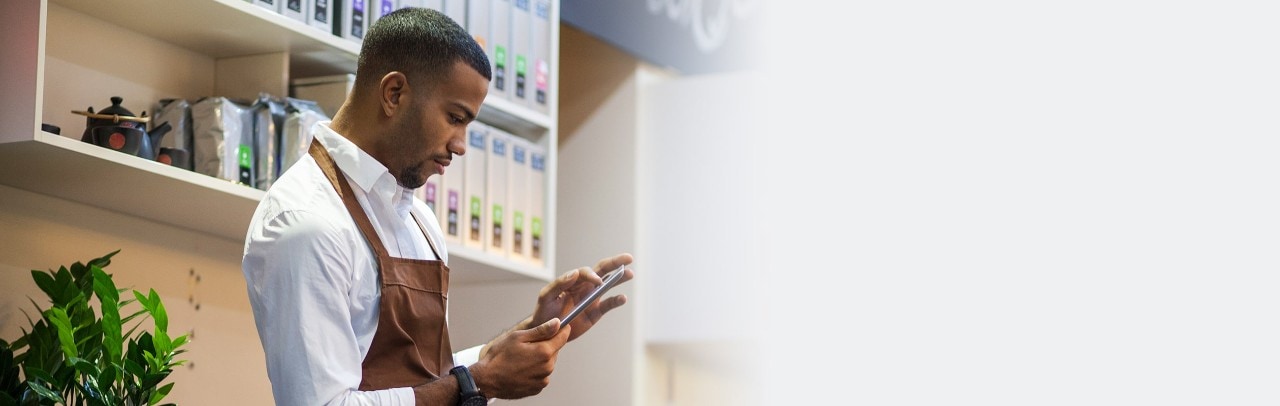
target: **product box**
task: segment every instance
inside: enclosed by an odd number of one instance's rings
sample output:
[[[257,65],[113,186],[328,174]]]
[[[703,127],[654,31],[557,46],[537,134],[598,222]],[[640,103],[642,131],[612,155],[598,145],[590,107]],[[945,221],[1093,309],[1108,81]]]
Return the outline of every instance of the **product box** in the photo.
[[[464,205],[465,172],[466,162],[471,155],[470,151],[467,155],[455,156],[443,175],[439,176],[441,188],[439,199],[441,199],[441,207],[437,210],[442,230],[447,243],[462,244],[465,226],[463,219]]]
[[[491,72],[494,68],[494,56],[490,41],[491,34],[490,25],[491,13],[489,12],[492,0],[467,0],[466,4],[467,10],[467,19],[465,27],[475,40],[485,52],[490,64]],[[494,94],[494,84],[491,79],[489,86],[489,93]]]
[[[333,117],[345,101],[355,82],[355,74],[342,74],[337,75],[294,79],[291,83],[291,97],[315,101],[320,107],[326,116]]]
[[[333,10],[331,0],[307,0],[306,8],[307,12],[307,24],[325,32],[333,32]]]
[[[188,158],[192,157],[193,149],[193,134],[190,104],[184,99],[161,99],[153,111],[155,112],[151,125],[152,131],[158,126],[167,123],[171,129],[161,140],[160,147],[180,149],[186,151]],[[181,167],[192,171],[194,159],[187,159],[186,165]]]
[[[281,139],[281,157],[280,170],[281,174],[285,173],[290,167],[304,156],[308,154],[310,145],[314,137],[315,124],[328,119],[313,101],[288,98],[286,106],[286,117]]]
[[[507,218],[511,215],[507,209],[507,197],[510,135],[500,129],[491,127],[486,170],[487,179],[486,184],[486,196],[489,207],[489,221],[483,232],[487,233],[488,243],[485,250],[500,256],[506,256],[509,250],[510,230],[507,226],[510,222]]]
[[[369,2],[369,12],[368,27],[372,27],[374,23],[383,16],[397,9],[397,0],[365,0]]]
[[[253,148],[254,164],[253,187],[263,190],[269,189],[279,174],[280,146],[279,133],[275,118],[279,116],[283,122],[284,108],[283,102],[265,97],[260,97],[252,107],[253,111]]]
[[[454,20],[457,24],[465,29],[467,26],[467,0],[443,0],[443,12],[449,17]]]
[[[273,12],[280,13],[281,11],[280,2],[283,0],[253,0],[254,4],[269,10]]]
[[[534,0],[532,32],[532,53],[534,60],[532,68],[533,72],[533,89],[534,93],[530,105],[537,111],[549,114],[550,69],[553,62],[551,55],[551,29],[550,14],[552,5],[550,0]]]
[[[335,0],[331,2],[338,8],[334,15],[333,34],[342,38],[350,40],[358,43],[363,40],[364,33],[367,27],[366,22],[367,18],[368,0]]]
[[[512,137],[510,144],[510,159],[508,167],[507,190],[507,211],[511,213],[509,226],[505,227],[510,231],[510,248],[508,257],[517,261],[527,261],[528,241],[528,233],[529,167],[528,161],[530,143],[522,138]]]
[[[486,150],[489,140],[489,127],[478,122],[474,122],[468,126],[468,143],[465,164],[463,212],[464,229],[463,233],[464,245],[478,249],[482,249],[487,246],[488,239],[484,231],[489,221],[487,209],[486,187],[488,154]]]
[[[510,98],[509,93],[512,86],[509,82],[508,75],[511,64],[511,58],[510,51],[512,6],[510,0],[492,0],[490,10],[490,29],[491,55],[494,66],[493,73],[489,95],[504,98]]]
[[[280,13],[291,19],[304,23],[304,24],[308,22],[308,3],[313,0],[276,0],[281,2]]]
[[[257,110],[251,101],[240,111],[241,127],[240,145],[236,151],[237,167],[238,171],[237,182],[252,187],[257,187],[257,163],[255,157],[256,132]]]
[[[514,67],[513,100],[526,105],[530,97],[527,93],[530,80],[528,76],[531,59],[531,39],[532,27],[531,0],[512,0],[513,4],[510,27],[510,45]]]
[[[536,267],[544,264],[543,251],[544,236],[549,225],[545,221],[546,186],[547,182],[546,163],[546,151],[543,147],[534,145],[530,149],[529,195],[528,206],[530,244],[528,258]]]
[[[241,158],[245,157],[251,162],[251,151],[248,147],[242,148],[242,139],[245,134],[251,134],[252,122],[251,115],[247,130],[244,124],[243,117],[245,111],[251,111],[247,106],[241,105],[221,97],[207,97],[191,105],[193,132],[193,160],[195,172],[234,182],[241,182]]]
[[[425,0],[396,0],[395,9],[399,9],[403,8],[414,7],[420,8],[424,7]]]

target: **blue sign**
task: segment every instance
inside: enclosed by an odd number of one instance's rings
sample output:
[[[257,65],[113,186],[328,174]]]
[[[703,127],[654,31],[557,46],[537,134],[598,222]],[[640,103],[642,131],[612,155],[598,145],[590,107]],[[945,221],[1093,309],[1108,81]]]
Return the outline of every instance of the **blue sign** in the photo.
[[[759,49],[755,36],[762,29],[758,26],[762,20],[763,0],[561,0],[561,18],[563,22],[597,37],[652,64],[674,69],[684,74],[691,74],[738,71],[754,68],[753,53]]]

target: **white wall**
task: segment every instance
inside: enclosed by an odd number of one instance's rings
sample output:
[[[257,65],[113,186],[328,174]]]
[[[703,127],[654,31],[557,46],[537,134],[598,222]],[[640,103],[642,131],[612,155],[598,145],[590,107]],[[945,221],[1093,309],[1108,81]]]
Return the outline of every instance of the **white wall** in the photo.
[[[695,405],[714,400],[719,404],[752,405],[757,367],[751,360],[760,329],[786,329],[785,320],[761,320],[759,308],[772,304],[777,295],[761,294],[757,286],[766,274],[761,253],[768,249],[758,231],[762,221],[773,221],[759,216],[757,201],[781,197],[786,185],[764,183],[752,176],[759,166],[784,163],[753,160],[759,116],[751,74],[736,73],[675,78],[653,82],[643,88],[638,166],[640,242],[650,268],[642,285],[649,300],[642,303],[644,316],[640,328],[647,344],[649,373],[646,405]],[[777,270],[777,277],[785,277],[787,271]]]

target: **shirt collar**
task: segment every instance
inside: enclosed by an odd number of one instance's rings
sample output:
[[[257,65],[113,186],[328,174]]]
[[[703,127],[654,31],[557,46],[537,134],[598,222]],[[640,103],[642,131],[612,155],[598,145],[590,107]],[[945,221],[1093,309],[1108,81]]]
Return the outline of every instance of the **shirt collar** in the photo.
[[[326,149],[339,169],[369,198],[374,198],[391,204],[401,216],[406,216],[413,201],[412,190],[400,187],[384,165],[346,138],[329,127],[331,121],[323,121],[316,124],[316,137]]]

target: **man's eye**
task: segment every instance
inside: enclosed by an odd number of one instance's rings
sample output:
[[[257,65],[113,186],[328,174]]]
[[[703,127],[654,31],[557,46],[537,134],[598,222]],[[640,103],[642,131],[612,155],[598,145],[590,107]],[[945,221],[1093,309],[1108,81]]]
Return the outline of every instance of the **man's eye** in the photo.
[[[449,118],[451,123],[454,124],[461,124],[465,121],[462,118],[455,115],[450,115]]]

